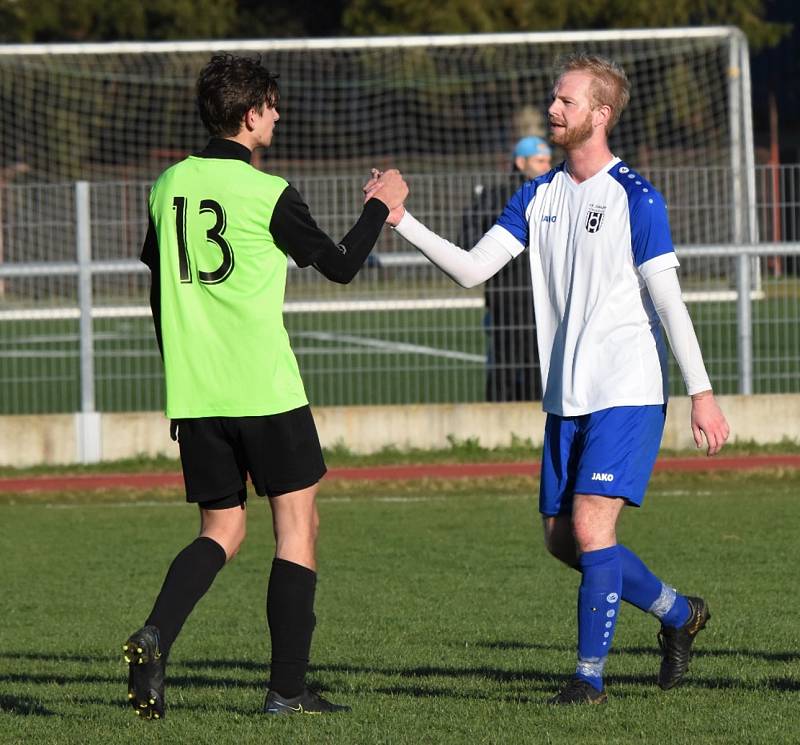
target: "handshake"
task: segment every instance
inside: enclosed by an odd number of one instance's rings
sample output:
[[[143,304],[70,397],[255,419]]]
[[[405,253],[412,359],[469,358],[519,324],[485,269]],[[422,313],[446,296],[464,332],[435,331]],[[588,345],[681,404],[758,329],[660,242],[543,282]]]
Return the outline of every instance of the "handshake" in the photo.
[[[371,172],[371,178],[362,186],[365,197],[365,202],[373,198],[380,200],[389,208],[389,214],[385,222],[394,227],[398,225],[405,213],[404,204],[409,192],[408,187],[398,169],[391,169],[383,172],[373,168]]]

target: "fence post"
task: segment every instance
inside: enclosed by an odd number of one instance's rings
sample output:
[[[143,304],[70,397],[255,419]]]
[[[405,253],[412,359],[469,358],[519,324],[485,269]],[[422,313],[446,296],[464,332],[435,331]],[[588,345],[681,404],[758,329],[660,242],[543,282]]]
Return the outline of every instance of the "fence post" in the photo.
[[[752,139],[751,131],[741,131],[749,121],[743,111],[743,104],[750,104],[742,100],[749,91],[744,83],[749,84],[749,68],[742,70],[743,48],[743,37],[740,32],[730,36],[729,59],[729,87],[730,107],[729,120],[731,132],[732,206],[732,238],[735,245],[740,248],[745,242],[745,220],[749,228],[751,240],[755,221],[750,211],[755,201],[754,195],[750,190],[750,179],[754,179],[754,167],[743,174],[743,165],[749,166],[748,140]],[[739,394],[752,394],[752,350],[751,267],[744,265],[751,259],[745,254],[737,256],[736,274],[737,278],[737,335]],[[743,72],[747,73],[748,79],[743,83]]]
[[[747,214],[747,232],[748,242],[754,245],[759,242],[759,227],[757,215],[757,197],[752,112],[750,64],[749,50],[746,39],[740,34],[740,60],[741,66],[743,126],[745,157],[744,161],[746,171],[745,190],[748,207]],[[752,394],[754,374],[753,359],[752,290],[762,290],[761,261],[757,254],[748,258],[750,274],[748,278],[747,291],[743,299],[739,292],[741,308],[737,309],[740,324],[747,324],[740,333],[739,346],[744,351],[740,353],[740,394]]]
[[[739,384],[739,393],[745,395],[753,394],[752,325],[751,275],[751,256],[745,252],[741,252],[737,257],[737,269],[736,273],[737,283],[737,333]]]
[[[92,314],[93,299],[92,293],[91,241],[90,185],[87,181],[78,181],[75,185],[76,227],[76,254],[78,266],[78,297],[80,312],[79,332],[80,340],[80,367],[81,409],[76,414],[77,456],[80,463],[92,463],[100,460],[100,416],[95,409],[94,348]]]

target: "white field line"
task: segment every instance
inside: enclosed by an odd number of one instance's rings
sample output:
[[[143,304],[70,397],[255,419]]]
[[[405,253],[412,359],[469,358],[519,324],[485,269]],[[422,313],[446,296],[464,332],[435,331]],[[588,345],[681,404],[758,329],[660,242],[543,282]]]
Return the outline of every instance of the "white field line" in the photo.
[[[399,342],[393,342],[351,335],[326,332],[304,332],[295,335],[322,341],[342,342],[394,352],[403,352],[471,362],[485,362],[485,356],[462,352]]]
[[[302,301],[285,301],[283,308],[284,314],[293,313],[308,313],[371,312],[378,311],[459,309],[480,308],[484,306],[484,297],[466,296],[467,297],[414,299],[373,299]],[[58,308],[35,308],[0,311],[0,321],[29,320],[71,320],[80,318],[80,311],[78,307],[60,307]],[[92,318],[150,318],[151,311],[148,305],[134,305],[132,306],[97,306],[92,308],[91,314]]]
[[[370,354],[372,349],[387,353],[408,352],[408,353],[473,362],[485,362],[485,357],[481,355],[397,342],[392,342],[347,335],[341,335],[324,332],[302,332],[293,336],[325,341],[348,343],[354,345],[346,347],[325,348],[294,346],[293,350],[297,356],[324,356],[332,353],[352,355]],[[0,351],[0,358],[23,359],[61,359],[78,358],[78,350],[26,350],[13,349]],[[98,357],[106,356],[140,358],[144,356],[158,357],[156,350],[135,350],[115,350],[109,353],[98,353]],[[117,340],[125,340],[124,336],[119,336]]]
[[[48,351],[26,350],[12,350],[6,351],[0,351],[0,359],[78,359],[80,353],[76,350],[56,350]],[[350,356],[375,354],[375,351],[360,347],[348,347],[325,348],[313,347],[293,347],[294,353],[299,356],[327,356],[333,352]],[[133,358],[140,359],[144,357],[159,358],[157,349],[142,350],[133,349],[131,350],[111,350],[103,352],[96,352],[95,358],[109,357],[120,358]],[[123,340],[123,336],[118,339]]]

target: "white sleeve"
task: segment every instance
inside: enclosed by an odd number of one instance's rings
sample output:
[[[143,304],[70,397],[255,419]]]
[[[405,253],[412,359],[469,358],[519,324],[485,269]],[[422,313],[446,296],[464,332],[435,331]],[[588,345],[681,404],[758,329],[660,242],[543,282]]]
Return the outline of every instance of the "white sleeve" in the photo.
[[[671,348],[681,370],[688,393],[690,395],[712,389],[711,385],[703,360],[699,345],[690,316],[681,296],[681,290],[676,269],[668,268],[662,271],[649,275],[645,280],[650,296],[669,340]]]
[[[514,257],[498,240],[491,236],[491,231],[482,237],[472,250],[466,251],[431,231],[406,211],[402,219],[395,228],[396,232],[413,245],[433,263],[462,287],[471,288],[485,281],[495,274]]]

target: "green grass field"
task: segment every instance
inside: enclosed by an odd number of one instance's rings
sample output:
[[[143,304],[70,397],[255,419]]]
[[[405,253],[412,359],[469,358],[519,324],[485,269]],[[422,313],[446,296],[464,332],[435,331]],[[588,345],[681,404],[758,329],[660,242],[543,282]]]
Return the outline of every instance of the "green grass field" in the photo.
[[[463,309],[287,314],[286,324],[313,405],[440,403],[484,401],[486,338],[482,323],[482,308]],[[80,394],[77,321],[4,321],[0,326],[0,414],[71,412],[80,408]],[[158,410],[163,408],[162,372],[149,318],[114,318],[95,321],[95,382],[98,411]],[[754,393],[800,392],[800,325],[797,318],[798,288],[795,282],[785,281],[769,289],[768,299],[753,304]],[[690,308],[712,380],[718,393],[737,393],[739,378],[737,356],[736,307],[734,302],[693,303]],[[683,382],[675,363],[671,362],[671,391],[683,394]]]
[[[7,743],[383,743],[586,743],[797,743],[800,647],[795,605],[797,535],[800,530],[800,471],[722,474],[656,474],[644,510],[629,510],[623,517],[620,538],[677,587],[707,597],[714,617],[699,639],[688,679],[680,689],[665,693],[657,688],[656,620],[625,606],[606,673],[611,701],[606,707],[555,710],[544,703],[574,668],[576,575],[544,554],[533,498],[536,482],[526,479],[469,482],[327,483],[320,499],[322,526],[312,680],[333,699],[353,705],[351,715],[266,720],[259,715],[269,650],[264,617],[266,575],[273,548],[266,506],[252,503],[249,537],[239,556],[220,576],[185,627],[169,661],[168,718],[158,724],[138,721],[124,703],[126,669],[119,654],[123,639],[145,618],[172,555],[196,534],[196,515],[175,492],[2,496],[3,618],[0,634],[0,742]]]

